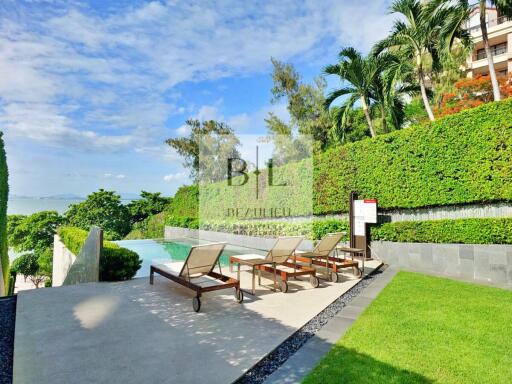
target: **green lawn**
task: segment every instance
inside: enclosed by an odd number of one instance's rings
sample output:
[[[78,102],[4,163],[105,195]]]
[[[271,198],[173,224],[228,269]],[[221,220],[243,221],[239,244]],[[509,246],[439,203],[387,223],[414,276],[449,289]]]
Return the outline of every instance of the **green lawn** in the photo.
[[[303,383],[458,383],[512,383],[512,291],[498,289],[406,272],[400,272],[361,316],[346,334],[305,379]]]

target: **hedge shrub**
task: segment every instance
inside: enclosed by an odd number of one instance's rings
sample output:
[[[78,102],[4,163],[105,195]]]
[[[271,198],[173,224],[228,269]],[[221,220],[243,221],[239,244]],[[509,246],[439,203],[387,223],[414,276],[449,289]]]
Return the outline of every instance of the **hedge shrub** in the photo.
[[[179,188],[172,199],[166,211],[168,216],[185,217],[197,217],[199,209],[199,189],[197,185],[193,185],[189,186],[184,185]]]
[[[371,229],[371,236],[372,240],[379,240],[399,242],[451,243],[472,244],[512,244],[512,218],[473,218],[469,219],[443,220],[419,221],[408,221],[382,224]]]
[[[119,281],[133,278],[140,267],[141,267],[142,261],[137,253],[109,241],[103,241],[103,251],[100,258],[99,273],[99,277],[100,281]],[[78,255],[89,233],[82,229],[74,227],[60,227],[57,232],[65,246],[74,254]]]
[[[471,244],[512,244],[512,218],[475,218],[469,219],[418,221],[407,221],[382,224],[370,227],[372,240],[378,240],[398,242],[452,243]],[[200,229],[252,236],[267,237],[302,235],[311,240],[318,240],[324,237],[327,233],[338,232],[347,232],[342,241],[348,241],[349,223],[343,220],[329,219],[321,220],[293,222],[277,221],[260,221],[232,223],[202,223]],[[181,219],[176,226],[187,227],[187,220]]]
[[[335,232],[348,232],[348,222],[331,219],[329,220],[303,221],[292,222],[284,221],[262,221],[201,223],[200,228],[205,230],[230,233],[240,235],[263,237],[294,236],[304,236],[308,239],[312,240],[316,240],[320,239],[328,233]],[[199,229],[199,221],[195,218],[175,218],[167,220],[167,225],[178,227],[195,229]],[[348,234],[344,237],[344,241],[348,241]]]
[[[359,192],[360,197],[377,197],[380,209],[412,208],[483,202],[512,201],[512,98],[500,102],[490,103],[443,118],[425,125],[412,127],[330,149],[314,156],[313,210],[315,214],[347,212],[349,191]],[[197,217],[198,207],[198,186],[181,187],[172,201],[173,208],[168,211],[168,216]],[[235,190],[224,183],[215,184],[214,193],[242,201],[250,201],[254,195],[233,194]],[[296,174],[303,165],[299,162],[278,168],[280,173]],[[307,214],[304,207],[308,205],[301,201],[291,201],[292,211],[298,214]]]
[[[166,212],[161,212],[157,214],[151,215],[144,220],[133,225],[132,229],[128,235],[124,238],[125,240],[140,239],[153,239],[162,238],[164,234],[164,230],[166,218]]]
[[[8,190],[8,173],[7,164],[2,132],[0,132],[0,262],[4,285],[0,291],[0,295],[4,292],[8,292],[10,276],[9,271],[9,262],[7,238],[7,212]]]
[[[485,105],[437,120],[426,125],[413,127],[353,143],[326,151],[315,159],[315,213],[346,212],[348,208],[348,193],[353,189],[363,197],[377,197],[381,208],[410,208],[479,202],[512,201],[512,98],[504,101]]]

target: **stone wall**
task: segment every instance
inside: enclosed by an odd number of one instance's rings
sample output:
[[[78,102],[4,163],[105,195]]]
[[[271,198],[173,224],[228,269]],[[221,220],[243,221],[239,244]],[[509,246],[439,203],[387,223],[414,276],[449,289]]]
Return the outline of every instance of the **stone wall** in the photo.
[[[99,281],[99,261],[102,249],[103,241],[103,233],[101,229],[97,227],[91,227],[88,236],[83,245],[78,255],[74,255],[63,243],[58,235],[55,235],[54,241],[52,286],[70,285],[89,282],[95,282]]]
[[[65,247],[60,238],[58,234],[54,235],[53,258],[52,282],[52,286],[55,287],[63,285],[65,279],[70,268],[73,264],[76,259],[76,255],[75,255]]]
[[[489,245],[455,244],[409,243],[403,243],[376,241],[371,243],[372,253],[387,264],[406,270],[421,272],[456,278],[471,282],[482,282],[504,287],[512,288],[512,245]]]

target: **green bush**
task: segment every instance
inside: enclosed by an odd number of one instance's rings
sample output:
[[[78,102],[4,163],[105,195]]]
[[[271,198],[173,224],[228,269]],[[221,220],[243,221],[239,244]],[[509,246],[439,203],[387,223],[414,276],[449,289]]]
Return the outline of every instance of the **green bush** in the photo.
[[[200,228],[205,230],[230,233],[240,235],[263,237],[294,236],[305,236],[305,238],[312,240],[317,240],[323,238],[327,233],[338,232],[348,232],[348,222],[338,220],[331,219],[327,220],[303,221],[290,222],[286,221],[262,221],[230,222],[219,222],[201,223]],[[179,227],[195,229],[199,228],[197,219],[193,218],[179,218],[176,220],[168,220],[167,225]],[[348,234],[344,237],[343,241],[348,241]]]
[[[131,231],[125,238],[126,240],[137,239],[151,239],[162,238],[164,234],[164,230],[166,218],[166,212],[162,212],[157,214],[149,216],[149,217],[141,222],[134,224]]]
[[[377,197],[381,208],[411,208],[477,202],[512,201],[512,99],[489,104],[446,117],[425,125],[412,127],[329,150],[315,158],[315,213],[346,212],[348,208],[348,197],[351,190],[358,192],[361,197]]]
[[[425,207],[483,202],[512,201],[512,107],[512,98],[500,102],[490,103],[422,125],[412,127],[330,149],[314,156],[313,189],[313,209],[315,214],[347,212],[350,191],[357,191],[361,198],[370,197],[379,198],[379,206],[384,209]],[[172,201],[168,216],[187,217],[198,217],[198,190],[197,186],[181,187]],[[252,201],[253,195],[248,195],[250,190],[233,196],[236,189],[227,187],[225,183],[217,183],[210,192],[224,196],[223,200]],[[302,162],[277,167],[276,173],[299,174]],[[290,209],[298,215],[307,214],[307,204],[303,201],[292,201]],[[280,202],[281,197],[275,196],[276,202]]]
[[[342,239],[342,241],[349,241],[349,225],[348,221],[342,220],[329,219],[327,220],[317,221],[313,221],[312,226],[312,233],[311,238],[317,240],[323,238],[326,234],[330,233],[341,232],[347,232]]]
[[[178,227],[194,229],[198,229],[199,227],[199,219],[196,217],[183,217],[171,216],[166,219],[166,225]]]
[[[116,240],[121,239],[129,233],[131,226],[131,220],[129,208],[123,204],[119,195],[112,191],[106,191],[102,189],[90,194],[85,201],[71,205],[65,215],[67,224],[71,226],[80,228],[87,230],[94,225],[103,228],[105,239]]]
[[[109,241],[104,240],[103,245],[103,251],[100,258],[99,275],[100,281],[119,281],[133,278],[140,267],[141,267],[142,261],[136,252],[129,250]],[[61,240],[70,251],[76,255],[78,255],[88,235],[88,232],[79,228],[71,227],[62,227],[57,230]]]
[[[169,206],[166,210],[167,216],[186,217],[197,217],[199,209],[199,189],[197,185],[185,186],[180,187],[177,191],[169,204]]]
[[[9,263],[7,239],[7,211],[8,189],[8,172],[2,132],[0,132],[0,264],[3,277],[4,287],[0,288],[0,293],[9,291]]]
[[[7,296],[12,296],[14,293],[15,286],[17,275],[16,271],[12,270],[10,270],[10,273],[8,285]]]
[[[378,240],[400,242],[450,243],[475,244],[512,244],[512,218],[473,218],[470,219],[418,221],[414,222],[410,221],[404,222],[387,223],[371,228],[371,236],[372,240]]]

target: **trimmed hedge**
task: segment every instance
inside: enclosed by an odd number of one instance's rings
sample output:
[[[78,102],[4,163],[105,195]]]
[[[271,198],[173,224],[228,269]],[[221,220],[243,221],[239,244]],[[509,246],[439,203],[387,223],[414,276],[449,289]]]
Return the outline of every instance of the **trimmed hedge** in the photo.
[[[179,188],[172,199],[166,211],[168,216],[185,217],[197,217],[199,209],[199,189],[197,185],[193,185],[189,186],[185,185]]]
[[[140,267],[141,267],[142,261],[137,253],[109,241],[103,241],[103,251],[100,258],[99,273],[99,277],[100,281],[120,281],[133,278]],[[78,255],[89,233],[82,229],[74,227],[60,227],[57,232],[65,246],[74,254]]]
[[[350,191],[357,191],[361,198],[378,197],[380,209],[411,208],[485,202],[512,201],[512,98],[500,102],[488,103],[476,108],[464,111],[421,126],[414,126],[387,134],[330,149],[314,156],[313,211],[318,215],[348,211],[348,198]],[[186,217],[198,217],[198,190],[197,186],[180,187],[173,200],[167,216]],[[250,189],[244,189],[233,195],[236,189],[227,187],[225,182],[215,184],[212,188],[212,193],[222,196],[224,200],[250,201],[254,199]],[[299,200],[288,202],[295,215],[307,214],[307,204]],[[276,172],[288,174],[300,174],[301,162],[277,168]],[[283,200],[276,197],[277,203]]]
[[[473,244],[512,244],[512,218],[475,218],[469,219],[418,221],[407,221],[381,224],[371,227],[371,240],[377,240],[399,242],[450,243]],[[311,240],[319,240],[328,233],[337,232],[347,232],[342,241],[348,241],[349,226],[347,221],[333,219],[296,222],[274,221],[245,222],[231,223],[206,223],[201,225],[201,229],[251,236],[268,237],[302,235]],[[189,228],[188,222],[197,222],[196,219],[186,219],[180,218],[174,226]]]
[[[378,240],[398,242],[452,243],[469,244],[512,244],[512,218],[474,218],[470,219],[418,221],[414,222],[408,221],[382,224],[371,229],[371,236],[372,240]]]
[[[426,125],[412,127],[329,150],[317,157],[315,164],[315,213],[346,212],[348,208],[348,197],[350,190],[355,190],[362,197],[375,197],[379,199],[379,206],[384,209],[399,208],[410,208],[479,202],[512,201],[512,98],[501,102],[491,103],[437,120]]]
[[[8,189],[8,171],[2,131],[0,134],[0,263],[3,276],[4,287],[0,290],[0,294],[4,292],[7,293],[9,289],[10,274],[9,273],[9,262],[7,238],[7,213]]]
[[[166,218],[166,212],[160,212],[160,213],[152,215],[148,217],[141,222],[135,223],[132,230],[130,232],[124,239],[126,240],[139,239],[153,239],[162,238],[164,234],[164,230]]]
[[[264,221],[217,223],[201,223],[200,229],[205,230],[230,233],[240,235],[263,237],[294,236],[302,235],[311,240],[318,240],[328,233],[335,232],[348,232],[348,222],[331,219],[327,220],[289,222],[285,221]],[[184,228],[199,229],[199,221],[195,218],[172,218],[167,221],[167,225]],[[348,241],[348,234],[344,237],[343,241]]]

